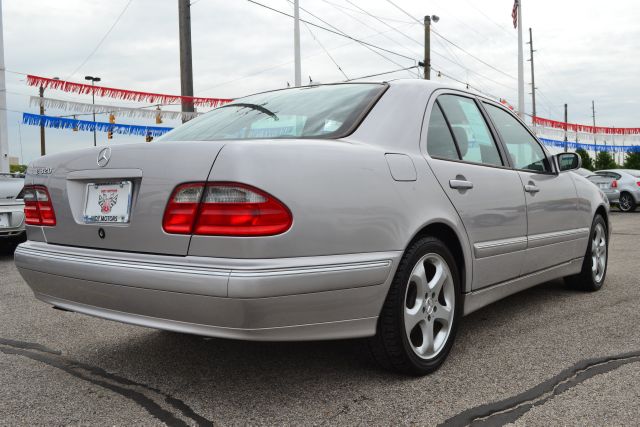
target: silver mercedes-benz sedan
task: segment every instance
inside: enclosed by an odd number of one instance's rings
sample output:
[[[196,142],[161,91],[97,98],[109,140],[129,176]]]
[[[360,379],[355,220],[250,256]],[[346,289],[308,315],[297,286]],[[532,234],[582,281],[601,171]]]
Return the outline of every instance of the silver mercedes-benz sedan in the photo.
[[[572,152],[551,156],[522,121],[498,103],[477,95],[419,79],[385,83],[333,84],[272,91],[242,98],[178,127],[157,142],[94,148],[45,156],[29,165],[25,195],[28,239],[16,252],[15,263],[37,298],[59,308],[136,325],[215,337],[255,340],[313,340],[368,337],[372,353],[383,366],[411,374],[425,374],[437,369],[448,355],[461,317],[504,297],[543,282],[563,277],[582,290],[597,291],[605,281],[609,238],[608,203],[602,192],[585,178],[566,172],[581,167],[579,157]]]

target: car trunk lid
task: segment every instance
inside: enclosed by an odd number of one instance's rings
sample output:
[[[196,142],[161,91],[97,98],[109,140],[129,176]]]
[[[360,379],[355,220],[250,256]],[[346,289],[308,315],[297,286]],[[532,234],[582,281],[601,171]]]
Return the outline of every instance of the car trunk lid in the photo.
[[[45,183],[51,196],[57,222],[55,227],[42,227],[48,243],[74,246],[125,251],[180,255],[187,255],[190,235],[174,235],[165,233],[162,228],[163,214],[171,193],[176,186],[184,182],[206,181],[216,157],[223,146],[223,142],[159,142],[148,144],[130,144],[77,151],[49,156],[39,160],[37,165],[53,169]]]

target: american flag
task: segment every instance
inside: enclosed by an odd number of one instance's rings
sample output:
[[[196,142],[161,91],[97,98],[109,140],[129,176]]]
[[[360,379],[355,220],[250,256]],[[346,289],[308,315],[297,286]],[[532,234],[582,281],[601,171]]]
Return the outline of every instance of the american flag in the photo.
[[[514,3],[511,16],[512,16],[513,20],[513,24],[514,28],[517,28],[518,16],[518,10],[519,2],[518,0],[514,0]]]

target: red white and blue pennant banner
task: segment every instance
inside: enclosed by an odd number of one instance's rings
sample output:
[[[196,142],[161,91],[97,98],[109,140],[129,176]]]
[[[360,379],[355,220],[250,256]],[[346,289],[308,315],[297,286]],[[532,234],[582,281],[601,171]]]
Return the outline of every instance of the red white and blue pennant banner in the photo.
[[[54,89],[72,93],[83,94],[93,94],[100,97],[104,97],[141,102],[146,102],[154,104],[180,104],[184,103],[213,108],[223,105],[232,101],[232,99],[224,98],[216,98],[196,97],[173,95],[153,93],[100,86],[94,86],[87,84],[73,82],[31,75],[27,75],[27,84],[33,86]]]
[[[41,115],[27,113],[23,113],[22,123],[26,125],[42,126],[50,128],[63,129],[72,129],[84,131],[92,131],[111,132],[119,134],[132,135],[149,136],[158,137],[168,132],[173,129],[169,127],[147,126],[119,124],[114,124],[106,122],[97,122]]]
[[[38,107],[42,106],[48,109],[55,109],[68,111],[80,114],[84,113],[113,114],[117,117],[140,118],[146,118],[153,119],[159,116],[163,119],[177,119],[182,118],[187,119],[191,119],[201,114],[197,112],[187,112],[137,108],[121,107],[117,106],[76,102],[44,97],[30,96],[30,107]]]
[[[537,117],[533,117],[533,124],[540,126],[564,130],[572,132],[577,132],[594,134],[619,135],[640,135],[640,128],[624,128],[592,126],[572,123],[568,123]]]

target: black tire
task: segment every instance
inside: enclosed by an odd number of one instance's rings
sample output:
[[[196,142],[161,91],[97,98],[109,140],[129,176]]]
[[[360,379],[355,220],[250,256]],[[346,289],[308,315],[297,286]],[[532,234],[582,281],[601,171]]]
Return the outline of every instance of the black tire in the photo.
[[[396,272],[378,320],[376,335],[369,339],[369,347],[374,358],[383,368],[401,373],[418,376],[425,375],[433,372],[441,366],[447,357],[453,344],[459,320],[462,314],[462,303],[460,279],[459,271],[454,258],[445,244],[439,239],[432,237],[423,237],[412,243],[403,256]],[[429,254],[436,254],[446,263],[449,269],[453,283],[455,299],[453,305],[451,327],[444,343],[437,354],[433,358],[427,359],[418,356],[414,350],[405,331],[404,314],[407,289],[413,269],[422,258]]]
[[[592,292],[600,290],[604,284],[606,277],[608,259],[609,235],[606,220],[598,213],[593,220],[589,238],[589,242],[582,266],[581,272],[576,275],[566,277],[565,280],[571,287],[583,291]],[[604,237],[606,244],[604,250],[605,259],[604,262],[604,269],[600,277],[593,272],[593,247],[596,236],[597,230],[600,225],[604,230]]]
[[[627,192],[622,192],[620,196],[618,204],[618,208],[623,212],[633,212],[637,209],[637,204],[634,198],[631,194]]]

